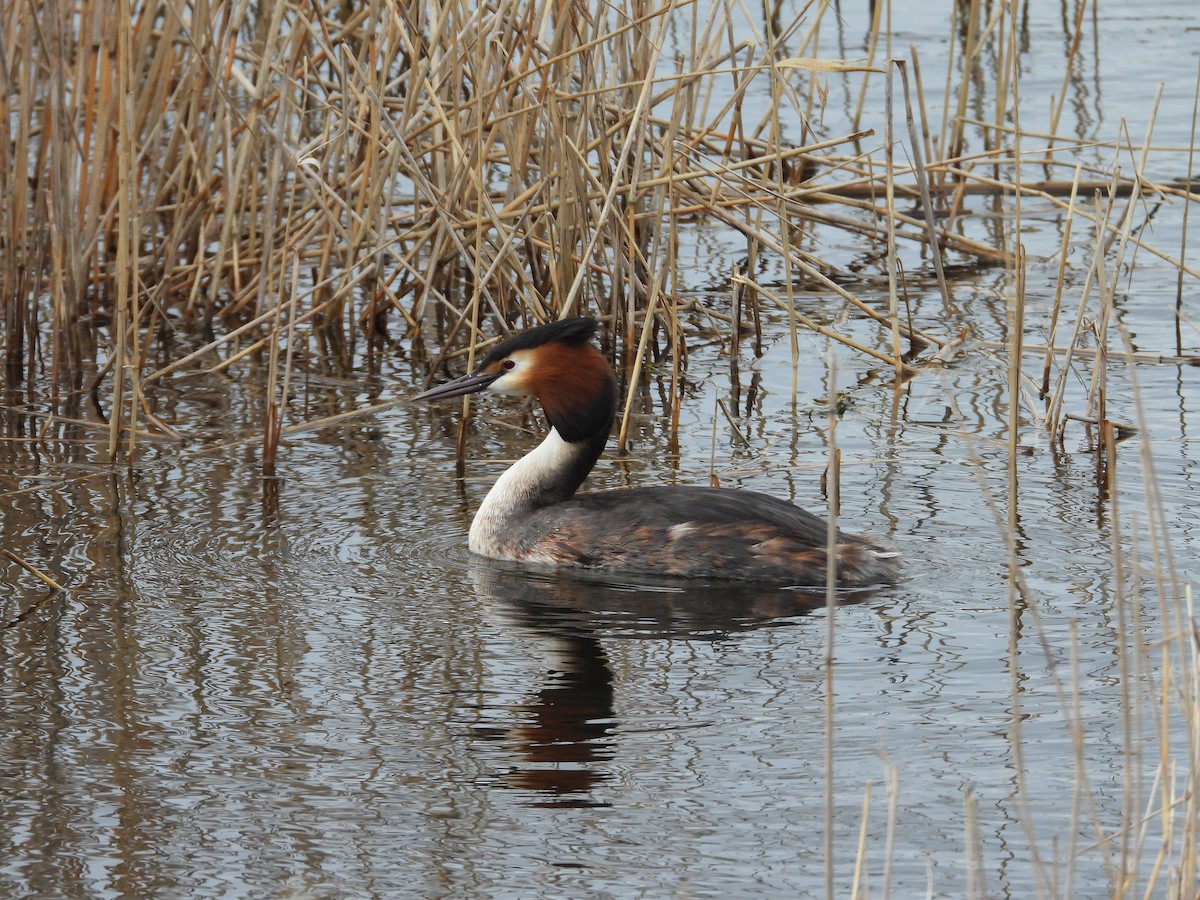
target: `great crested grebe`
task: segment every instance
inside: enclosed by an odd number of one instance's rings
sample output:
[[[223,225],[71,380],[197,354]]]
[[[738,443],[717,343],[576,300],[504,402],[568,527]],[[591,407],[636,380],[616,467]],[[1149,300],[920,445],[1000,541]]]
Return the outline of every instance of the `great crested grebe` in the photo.
[[[599,326],[596,320],[585,317],[547,323],[517,334],[494,347],[473,372],[417,395],[417,401],[442,400],[485,390],[537,397],[552,428],[542,443],[503,473],[482,502],[469,531],[469,548],[477,554],[498,559],[646,574],[718,579],[763,581],[810,586],[826,584],[828,549],[827,521],[790,503],[755,491],[696,487],[660,486],[575,494],[604,450],[616,410],[616,381],[611,367],[590,341]],[[835,548],[837,582],[842,587],[860,587],[891,581],[898,573],[898,554],[859,537],[839,532]]]

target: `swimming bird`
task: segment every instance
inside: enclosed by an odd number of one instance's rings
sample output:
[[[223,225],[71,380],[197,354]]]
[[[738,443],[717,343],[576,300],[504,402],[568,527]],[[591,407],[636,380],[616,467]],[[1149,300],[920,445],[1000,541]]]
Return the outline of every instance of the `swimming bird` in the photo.
[[[617,386],[613,370],[591,341],[599,327],[595,318],[581,317],[547,323],[522,331],[496,345],[472,372],[419,394],[414,401],[437,401],[485,390],[538,398],[551,429],[543,441],[500,476],[483,501],[469,529],[469,548],[475,553],[495,559],[603,570],[632,574],[765,582],[813,587],[825,585],[829,577],[827,521],[791,503],[760,492],[707,487],[659,486],[576,493],[604,450],[616,412]],[[898,574],[898,554],[868,539],[838,532],[835,545],[837,583],[842,587],[864,587],[891,581]]]

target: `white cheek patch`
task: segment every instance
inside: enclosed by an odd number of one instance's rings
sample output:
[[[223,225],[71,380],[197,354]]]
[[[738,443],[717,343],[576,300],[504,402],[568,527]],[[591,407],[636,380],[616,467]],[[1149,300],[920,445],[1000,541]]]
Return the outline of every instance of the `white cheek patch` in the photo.
[[[531,362],[525,351],[517,351],[507,361],[513,363],[512,368],[506,370],[489,386],[489,390],[500,393],[516,395],[526,395],[530,393],[526,382]]]
[[[521,384],[523,377],[520,365],[504,374],[490,384],[489,390],[500,393],[509,394],[523,394],[528,393]]]

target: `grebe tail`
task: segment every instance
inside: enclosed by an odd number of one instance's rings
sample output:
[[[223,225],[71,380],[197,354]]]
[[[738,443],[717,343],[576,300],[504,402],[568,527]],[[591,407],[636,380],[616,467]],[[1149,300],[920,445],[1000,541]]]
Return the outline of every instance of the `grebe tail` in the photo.
[[[665,486],[576,494],[605,447],[616,411],[617,393],[614,372],[591,342],[599,323],[583,317],[543,324],[517,334],[494,347],[473,372],[422,393],[413,400],[441,400],[486,390],[537,397],[552,428],[542,443],[503,473],[484,499],[470,527],[469,546],[474,553],[498,559],[705,579],[766,581],[810,587],[824,586],[830,573],[827,521],[793,504],[759,492],[716,488]],[[898,554],[869,540],[839,531],[835,546],[837,583],[842,587],[866,587],[894,580],[898,573]]]

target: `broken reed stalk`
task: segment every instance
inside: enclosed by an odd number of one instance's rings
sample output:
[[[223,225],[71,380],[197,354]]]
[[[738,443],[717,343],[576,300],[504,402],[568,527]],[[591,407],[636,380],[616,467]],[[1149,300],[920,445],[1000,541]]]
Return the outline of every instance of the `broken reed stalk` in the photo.
[[[892,65],[899,73],[904,93],[906,127],[910,139],[909,150],[912,155],[912,168],[916,178],[928,237],[928,245],[932,258],[939,288],[947,311],[952,305],[952,299],[945,275],[935,216],[936,212],[934,208],[924,162],[924,139],[917,133],[906,62],[902,60],[892,60]],[[889,179],[894,182],[894,171]],[[924,106],[923,99],[920,105],[923,112]],[[891,196],[894,201],[894,190]],[[922,118],[923,129],[925,124]]]
[[[1103,279],[1103,261],[1106,244],[1104,240],[1108,217],[1112,209],[1112,203],[1102,204],[1100,195],[1097,191],[1094,197],[1095,213],[1091,218],[1094,224],[1094,238],[1091,262],[1081,289],[1071,336],[1066,343],[1066,352],[1061,362],[1060,372],[1053,391],[1047,402],[1045,417],[1047,427],[1055,440],[1061,443],[1064,436],[1063,404],[1068,383],[1073,371],[1073,361],[1077,346],[1086,327],[1085,311],[1092,283]]]
[[[1052,308],[1048,325],[1046,340],[1047,350],[1043,365],[1043,373],[1040,391],[1043,396],[1048,394],[1050,386],[1050,372],[1053,356],[1050,348],[1054,346],[1054,341],[1060,312],[1067,269],[1067,257],[1074,218],[1081,167],[1077,166],[1067,212],[1063,224],[1063,234],[1060,246],[1058,271]],[[1047,419],[1047,425],[1053,430],[1056,424]]]
[[[48,588],[49,592],[33,602],[10,619],[0,622],[0,630],[6,630],[19,625],[28,619],[39,609],[51,600],[66,592],[65,588],[54,579],[15,553],[5,548],[0,548],[0,555],[30,574]]]
[[[977,55],[984,45],[979,36],[980,0],[970,0],[966,33],[960,56],[958,89],[954,94],[956,107],[951,116],[949,99],[952,95],[949,89],[955,58],[953,52],[948,58],[947,88],[946,95],[948,100],[943,109],[943,117],[941,151],[947,158],[955,158],[962,154],[965,138],[965,122],[969,99],[973,70],[977,63]],[[955,3],[954,7],[956,20],[962,5]],[[956,31],[962,27],[956,22]]]
[[[888,316],[891,322],[892,346],[898,381],[904,375],[901,348],[899,342],[899,283],[901,278],[900,263],[896,253],[895,162],[895,143],[893,129],[894,75],[896,68],[888,62],[885,86],[885,116],[884,120],[885,136],[885,169],[886,251],[888,287]],[[932,214],[927,208],[927,214]]]
[[[971,900],[988,896],[982,834],[979,821],[979,801],[973,786],[968,785],[963,797],[964,809],[964,843],[966,850],[966,897]]]
[[[65,591],[66,589],[50,576],[8,549],[0,548],[0,554],[33,576],[45,585],[55,591]]]
[[[828,384],[826,430],[826,448],[828,463],[824,481],[827,497],[826,541],[827,576],[825,590],[826,624],[824,670],[824,845],[823,849],[826,898],[835,898],[835,864],[836,860],[835,821],[835,677],[838,597],[837,592],[838,533],[837,522],[840,511],[840,474],[837,426],[839,412],[836,356],[830,343],[827,350]]]
[[[875,67],[875,62],[880,34],[884,3],[873,3],[872,8],[872,17],[870,26],[867,58],[859,88],[852,121],[854,131],[861,131],[861,121],[867,93],[868,83],[873,70],[878,71]]]
[[[1007,41],[1000,41],[1003,52],[999,66],[1000,81],[996,93],[996,122],[1003,122],[1008,114],[1008,103],[1011,98],[1011,115],[1015,126],[1014,131],[1012,182],[1016,187],[1013,193],[1013,212],[1012,239],[1014,259],[1009,281],[1012,291],[1007,324],[1008,355],[1008,525],[1011,533],[1015,534],[1019,523],[1019,490],[1016,462],[1020,437],[1021,385],[1024,329],[1025,287],[1025,248],[1022,238],[1022,195],[1019,188],[1022,181],[1020,117],[1020,102],[1016,37],[1019,27],[1017,0],[1011,0],[1006,21],[1009,25]],[[1010,582],[1015,559],[1010,554]],[[1015,599],[1015,591],[1010,594],[1010,599]]]
[[[873,786],[872,780],[868,778],[864,784],[862,805],[860,815],[860,823],[855,855],[855,863],[850,889],[847,896],[854,898],[867,895],[865,888],[867,882],[866,873],[869,869],[869,862],[867,854],[868,846],[868,830],[871,807],[871,798]]]
[[[1182,717],[1185,734],[1193,735],[1200,720],[1197,696],[1188,682],[1200,677],[1200,671],[1192,669],[1192,680],[1182,676],[1176,686],[1174,677],[1189,657],[1195,660],[1195,641],[1190,612],[1185,616],[1185,595],[1171,548],[1168,518],[1155,468],[1150,427],[1146,417],[1136,366],[1125,358],[1135,404],[1139,434],[1138,451],[1145,503],[1145,533],[1148,540],[1153,573],[1152,582],[1157,597],[1162,633],[1168,637],[1159,643],[1160,662],[1157,667],[1149,665],[1140,617],[1136,604],[1132,607],[1138,632],[1134,645],[1142,674],[1162,673],[1157,707],[1149,712],[1157,719],[1158,759],[1157,776],[1162,833],[1167,837],[1163,850],[1178,853],[1179,869],[1185,874],[1180,895],[1193,894],[1197,849],[1195,827],[1180,829],[1175,823],[1172,783],[1180,766],[1172,757],[1172,734],[1178,727],[1171,720]],[[1105,432],[1110,478],[1113,482],[1113,521],[1117,521],[1115,478],[1117,446],[1112,425],[1106,421]],[[1182,762],[1188,789],[1196,787],[1197,744],[1191,740],[1190,757]],[[1116,322],[1125,354],[1132,353],[1133,342],[1124,323]],[[1139,856],[1145,833],[1144,829],[1139,832]],[[1178,713],[1171,709],[1172,698],[1179,707]],[[1132,803],[1129,813],[1137,811]],[[1174,838],[1181,842],[1176,849]]]
[[[1176,355],[1182,355],[1183,337],[1182,338],[1184,268],[1187,256],[1190,204],[1185,204],[1183,212],[1179,258],[1180,264],[1177,275],[1176,298]],[[1197,62],[1197,76],[1194,91],[1188,155],[1188,163],[1186,181],[1186,191],[1191,194],[1194,168],[1198,113],[1200,113],[1200,60]]]
[[[1053,881],[1047,872],[1031,807],[1031,792],[1025,760],[1023,696],[1022,692],[1023,668],[1020,661],[1020,646],[1023,621],[1029,616],[1040,622],[1040,616],[1030,597],[1023,576],[1017,548],[1020,527],[1018,461],[1021,420],[1022,341],[1024,332],[1025,250],[1022,235],[1020,127],[1015,129],[1014,158],[1017,162],[1013,175],[1013,223],[1010,231],[1014,262],[1007,279],[1012,294],[1007,305],[1007,437],[1005,522],[1002,531],[1007,552],[1008,624],[1009,721],[1006,729],[1016,785],[1015,800],[1028,844],[1034,883],[1042,894]],[[998,5],[994,13],[995,21],[1004,22],[1003,13],[1008,12],[1007,41],[999,41],[1002,51],[998,70],[1000,82],[996,92],[996,121],[1003,121],[1011,98],[1011,116],[1019,126],[1021,112],[1016,37],[1019,28],[1017,0]]]
[[[1095,335],[1097,354],[1090,381],[1085,415],[1098,421],[1103,429],[1107,420],[1107,373],[1108,331],[1114,305],[1114,296],[1118,289],[1118,280],[1121,276],[1125,254],[1130,243],[1136,211],[1141,208],[1139,202],[1140,190],[1136,187],[1127,202],[1119,229],[1104,240],[1098,235],[1095,246],[1094,264],[1099,292],[1099,313],[1091,327]],[[1137,163],[1137,173],[1143,173],[1163,87],[1160,83],[1152,106],[1141,155]],[[1111,282],[1105,278],[1106,253],[1114,237],[1118,241],[1115,257],[1112,263],[1113,274]]]

